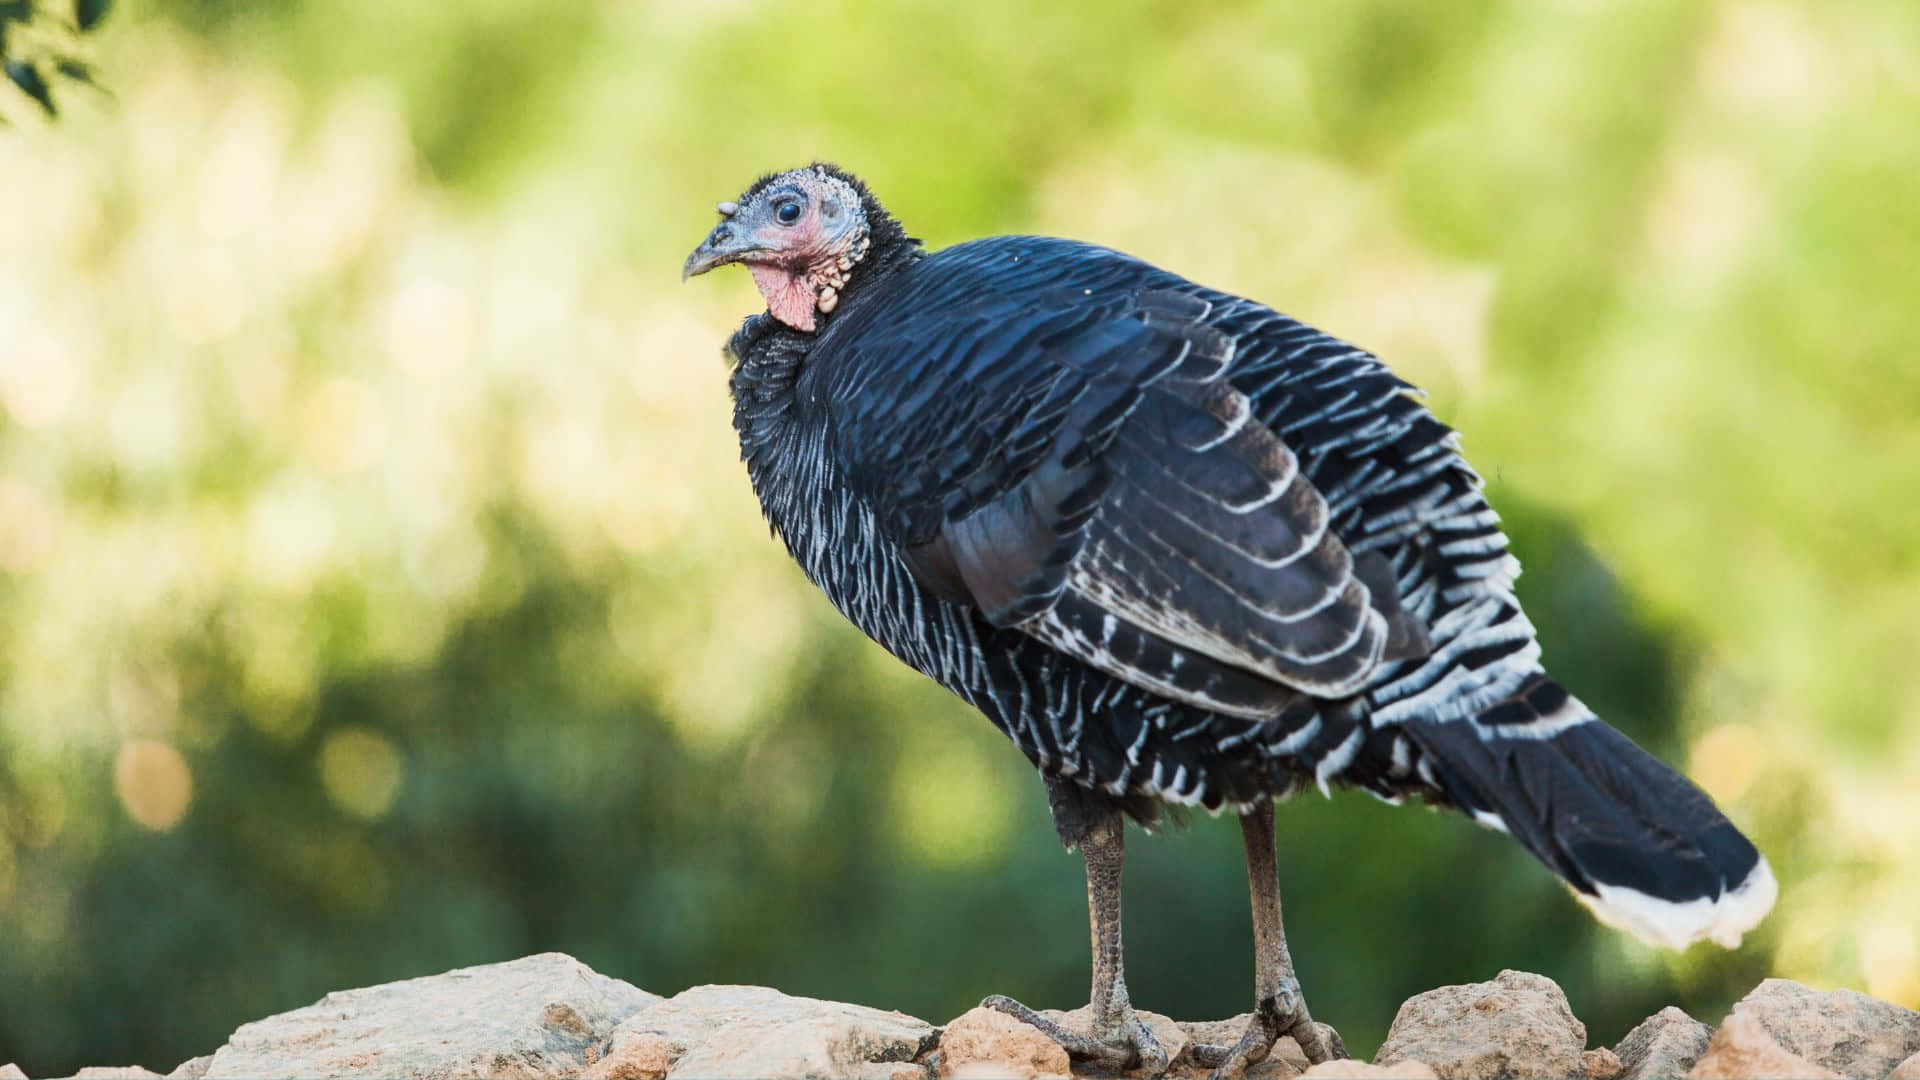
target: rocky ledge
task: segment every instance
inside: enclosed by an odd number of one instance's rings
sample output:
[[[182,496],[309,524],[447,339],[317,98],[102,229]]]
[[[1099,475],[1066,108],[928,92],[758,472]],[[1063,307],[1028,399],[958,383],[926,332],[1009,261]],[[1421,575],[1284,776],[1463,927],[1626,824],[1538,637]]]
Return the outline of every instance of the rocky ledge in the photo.
[[[861,1080],[931,1080],[953,1077],[1068,1077],[1066,1054],[1023,1024],[978,1008],[940,1027],[898,1012],[797,997],[754,986],[700,986],[666,999],[597,973],[564,954],[545,955],[329,995],[310,1006],[244,1025],[217,1051],[175,1067],[166,1080],[225,1080],[264,1077],[363,1078],[578,1078],[582,1080],[845,1077]],[[1847,990],[1818,991],[1778,978],[1762,982],[1714,1029],[1671,1006],[1650,1017],[1612,1048],[1588,1048],[1586,1031],[1557,985],[1541,975],[1506,970],[1490,982],[1434,989],[1405,1001],[1373,1063],[1339,1060],[1310,1068],[1290,1038],[1248,1075],[1258,1080],[1349,1077],[1643,1080],[1647,1078],[1826,1077],[1920,1080],[1920,1013]],[[1245,1019],[1181,1023],[1150,1013],[1142,1016],[1173,1055],[1175,1080],[1202,1075],[1187,1049],[1194,1043],[1232,1041]],[[161,1077],[142,1067],[82,1069],[88,1080]],[[0,1066],[0,1080],[25,1080],[17,1066]],[[1082,1012],[1052,1015],[1070,1027],[1085,1021]]]

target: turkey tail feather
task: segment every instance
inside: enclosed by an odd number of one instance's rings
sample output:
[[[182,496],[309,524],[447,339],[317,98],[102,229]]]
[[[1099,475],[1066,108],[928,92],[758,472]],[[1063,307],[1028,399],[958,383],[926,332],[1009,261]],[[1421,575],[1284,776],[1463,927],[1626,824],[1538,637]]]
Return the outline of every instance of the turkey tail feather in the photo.
[[[1555,873],[1600,920],[1656,945],[1679,949],[1704,937],[1730,948],[1769,911],[1778,889],[1769,867],[1753,845],[1696,786],[1599,719],[1542,673],[1519,693],[1470,720],[1409,722],[1404,729],[1422,751],[1422,774],[1445,798],[1485,826],[1508,832]]]

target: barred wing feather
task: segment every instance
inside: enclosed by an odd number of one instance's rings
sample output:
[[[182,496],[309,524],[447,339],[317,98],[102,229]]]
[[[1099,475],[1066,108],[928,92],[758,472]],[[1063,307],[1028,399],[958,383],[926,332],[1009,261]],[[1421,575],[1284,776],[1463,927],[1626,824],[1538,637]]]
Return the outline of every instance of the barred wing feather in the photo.
[[[1057,289],[1006,294],[1019,281],[992,280],[966,302],[976,327],[992,321],[994,331],[947,337],[943,349],[912,366],[920,382],[901,401],[941,420],[895,411],[877,456],[864,446],[847,447],[882,523],[891,522],[915,572],[941,595],[976,606],[994,625],[1018,628],[1100,671],[1188,704],[1247,718],[1272,715],[1303,694],[1335,699],[1362,691],[1394,635],[1388,619],[1398,611],[1391,572],[1380,558],[1360,568],[1331,525],[1329,508],[1285,443],[1254,416],[1253,405],[1225,376],[1233,364],[1234,339],[1207,325],[1210,302],[1136,280],[1095,300]],[[994,421],[959,423],[957,417],[991,412]],[[1130,261],[1124,268],[1137,280],[1145,268]],[[1400,641],[1420,640],[1419,632],[1403,630]]]

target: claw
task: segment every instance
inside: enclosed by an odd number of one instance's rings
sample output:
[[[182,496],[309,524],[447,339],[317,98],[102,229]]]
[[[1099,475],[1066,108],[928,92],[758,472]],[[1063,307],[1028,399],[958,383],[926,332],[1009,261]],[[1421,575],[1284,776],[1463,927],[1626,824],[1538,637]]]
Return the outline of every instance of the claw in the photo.
[[[1344,1059],[1350,1056],[1336,1030],[1329,1025],[1309,1021],[1302,1018],[1289,1033],[1293,1036],[1310,1062],[1317,1064],[1329,1060]]]
[[[1193,1046],[1192,1059],[1202,1067],[1211,1069],[1210,1080],[1224,1080],[1266,1060],[1281,1035],[1292,1037],[1311,1064],[1348,1056],[1343,1043],[1333,1028],[1312,1022],[1296,987],[1282,986],[1271,996],[1259,1001],[1243,1037],[1232,1047],[1208,1044]]]
[[[1065,1050],[1071,1058],[1107,1069],[1122,1071],[1144,1070],[1147,1076],[1160,1076],[1169,1066],[1168,1053],[1129,1007],[1119,1015],[1108,1031],[1085,1034],[1067,1028],[1006,995],[994,995],[982,1000],[982,1005],[1034,1027]]]

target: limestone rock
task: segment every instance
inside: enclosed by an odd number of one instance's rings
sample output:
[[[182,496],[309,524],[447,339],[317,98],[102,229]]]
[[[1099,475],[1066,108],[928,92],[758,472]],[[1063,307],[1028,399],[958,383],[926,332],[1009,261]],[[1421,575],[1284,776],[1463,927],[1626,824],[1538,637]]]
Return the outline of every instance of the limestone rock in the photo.
[[[1490,982],[1443,987],[1417,995],[1403,1003],[1375,1061],[1383,1066],[1402,1061],[1424,1061],[1444,1080],[1530,1080],[1555,1080],[1579,1074],[1586,1037],[1584,1025],[1573,1016],[1561,988],[1541,975],[1507,970]]]
[[[368,988],[331,993],[313,1005],[242,1026],[213,1057],[203,1080],[243,1080],[264,1076],[292,1078],[385,1077],[431,1080],[489,1077],[535,1078],[575,1075],[620,1021],[660,999],[619,980],[605,977],[563,954],[541,954],[502,964],[488,965]]]
[[[1433,1068],[1420,1061],[1404,1060],[1388,1065],[1371,1064],[1351,1059],[1338,1059],[1314,1065],[1302,1074],[1303,1080],[1437,1080],[1437,1075]]]
[[[1581,1057],[1581,1074],[1584,1080],[1616,1080],[1624,1071],[1624,1065],[1613,1050],[1603,1048],[1584,1051]]]
[[[594,972],[568,956],[550,954],[329,995],[313,1005],[241,1027],[217,1053],[185,1062],[166,1077],[139,1067],[89,1067],[73,1080],[228,1080],[253,1076],[435,1080],[481,1077],[631,1080],[846,1077],[855,1080],[1067,1079],[1072,1073],[1066,1052],[1029,1026],[995,1011],[975,1008],[941,1031],[907,1014],[791,996],[760,986],[701,986],[667,1000]],[[1778,1076],[1920,1080],[1920,1013],[1847,990],[1823,992],[1781,979],[1767,980],[1740,1002],[1717,1033],[1672,1007],[1647,1018],[1612,1049],[1584,1050],[1586,1031],[1555,984],[1538,975],[1506,970],[1491,982],[1438,988],[1404,1002],[1374,1064],[1342,1059],[1310,1067],[1293,1038],[1280,1038],[1267,1059],[1248,1069],[1245,1080],[1360,1078],[1424,1080],[1523,1080],[1538,1077],[1620,1080]],[[1252,1018],[1178,1024],[1153,1012],[1138,1013],[1170,1055],[1166,1080],[1198,1080],[1208,1072],[1193,1059],[1196,1044],[1232,1045]],[[1043,1014],[1069,1029],[1088,1030],[1089,1009]],[[18,1066],[4,1065],[0,1080],[27,1080]]]
[[[1794,1078],[1798,1080],[1836,1080],[1841,1075],[1819,1066],[1793,1053],[1778,1042],[1754,1015],[1736,1010],[1712,1037],[1706,1053],[1687,1075],[1690,1080],[1750,1080],[1757,1077]]]
[[[993,1009],[978,1006],[948,1024],[940,1036],[940,1077],[996,1076],[1025,1080],[1038,1077],[1069,1075],[1070,1063],[1066,1051],[1028,1024]]]
[[[166,1080],[202,1080],[212,1063],[213,1055],[209,1054],[191,1059],[175,1067],[167,1076]]]
[[[663,1035],[653,1032],[616,1031],[598,1059],[583,1073],[585,1080],[663,1080],[680,1051]]]
[[[1676,1007],[1668,1006],[1642,1022],[1626,1035],[1613,1051],[1625,1069],[1618,1080],[1661,1080],[1685,1075],[1705,1054],[1712,1034],[1710,1029]]]
[[[863,1075],[867,1064],[909,1062],[933,1046],[938,1033],[930,1024],[901,1013],[787,995],[768,988],[745,986],[700,986],[635,1013],[617,1026],[607,1043],[606,1061],[625,1053],[645,1053],[649,1064],[656,1062],[662,1045],[672,1060],[666,1076],[700,1078],[767,1078]],[[658,1037],[658,1043],[636,1039],[648,1033]]]
[[[1734,1015],[1750,1015],[1786,1050],[1810,1062],[1843,1075],[1878,1080],[1920,1049],[1920,1013],[1849,990],[1818,991],[1785,979],[1767,979],[1734,1006]]]
[[[873,1062],[862,1065],[859,1071],[855,1074],[856,1080],[931,1080],[933,1073],[929,1067],[915,1062]]]

